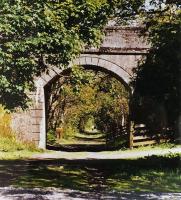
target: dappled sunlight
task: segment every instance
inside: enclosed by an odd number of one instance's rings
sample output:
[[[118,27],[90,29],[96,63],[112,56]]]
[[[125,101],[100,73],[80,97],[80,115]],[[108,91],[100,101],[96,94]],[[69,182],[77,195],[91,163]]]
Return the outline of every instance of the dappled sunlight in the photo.
[[[157,155],[163,155],[168,154],[172,157],[173,154],[176,154],[181,152],[181,146],[179,145],[171,146],[171,143],[169,147],[169,145],[165,145],[165,148],[163,145],[157,146],[151,146],[136,148],[131,150],[129,149],[122,149],[114,151],[106,150],[105,147],[101,148],[96,148],[96,146],[94,145],[71,145],[69,150],[67,147],[65,148],[59,146],[56,150],[57,151],[48,151],[44,153],[34,155],[32,158],[39,159],[60,159],[73,160],[77,160],[82,159],[82,160],[86,159],[97,160],[101,160],[108,159],[106,160],[121,159],[133,159],[142,158],[146,156]],[[89,151],[84,151],[86,150],[91,150]]]
[[[171,157],[163,156],[155,156],[131,160],[122,159],[110,160],[104,159],[100,160],[84,159],[78,160],[58,159],[15,161],[0,161],[0,186],[6,187],[11,186],[27,188],[50,188],[48,187],[58,188],[63,190],[68,189],[76,190],[86,192],[120,192],[124,191],[131,192],[133,191],[138,192],[180,192],[181,184],[180,156],[175,155]]]
[[[161,171],[161,169],[157,171],[147,170],[149,171],[144,170],[140,173],[137,175],[131,175],[131,177],[125,177],[125,175],[121,176],[121,174],[119,174],[116,178],[115,180],[113,177],[108,181],[110,185],[118,191],[126,191],[147,192],[153,191],[156,192],[180,192],[181,182],[180,171],[178,172],[173,172],[169,170],[165,172],[163,172],[163,168]]]

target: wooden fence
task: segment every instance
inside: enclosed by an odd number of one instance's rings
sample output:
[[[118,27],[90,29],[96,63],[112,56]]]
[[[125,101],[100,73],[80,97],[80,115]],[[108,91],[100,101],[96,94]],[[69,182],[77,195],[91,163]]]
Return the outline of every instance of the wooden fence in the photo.
[[[145,126],[138,126],[133,128],[131,135],[130,133],[130,148],[132,148],[142,146],[156,144],[167,142],[171,141],[173,138],[173,133],[171,129],[166,130],[164,134],[158,134],[159,131],[155,131],[158,133],[150,135],[148,131]]]

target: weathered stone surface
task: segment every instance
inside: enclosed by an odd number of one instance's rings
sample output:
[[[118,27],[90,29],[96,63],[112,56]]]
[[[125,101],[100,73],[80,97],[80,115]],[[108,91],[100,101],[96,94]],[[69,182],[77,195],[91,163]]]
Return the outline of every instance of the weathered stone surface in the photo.
[[[105,31],[105,34],[106,36],[101,45],[100,48],[96,49],[97,48],[87,48],[85,52],[91,53],[110,54],[144,54],[148,51],[150,46],[149,45],[145,38],[140,35],[140,32],[141,28],[139,27],[107,27]]]
[[[106,36],[101,45],[99,49],[93,48],[88,48],[76,59],[70,63],[68,67],[72,67],[75,63],[76,65],[91,66],[95,66],[99,69],[107,70],[108,73],[113,73],[117,75],[129,89],[129,84],[132,73],[133,68],[137,67],[139,60],[147,53],[149,49],[149,45],[144,38],[139,36],[140,32],[140,28],[136,27],[132,28],[128,27],[127,28],[119,27],[107,27],[106,30]],[[32,141],[40,147],[45,149],[46,145],[46,128],[45,105],[44,88],[49,81],[53,80],[56,76],[62,73],[62,70],[56,67],[51,66],[51,68],[48,74],[42,74],[42,76],[35,79],[35,85],[37,89],[34,94],[33,92],[31,95],[33,103],[29,111],[22,113],[16,113],[13,115],[12,126],[16,132],[20,135],[21,138]]]
[[[29,141],[34,140],[31,138],[32,120],[31,111],[25,111],[23,112],[13,113],[12,116],[12,121],[11,126],[13,130],[14,130],[17,135],[17,137],[24,141],[24,140],[28,140]]]

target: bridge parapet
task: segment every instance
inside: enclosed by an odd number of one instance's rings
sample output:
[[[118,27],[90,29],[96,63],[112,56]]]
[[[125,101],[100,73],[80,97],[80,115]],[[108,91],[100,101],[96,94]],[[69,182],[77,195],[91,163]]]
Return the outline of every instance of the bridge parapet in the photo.
[[[107,27],[105,30],[105,36],[101,45],[98,49],[93,47],[91,48],[87,47],[83,53],[96,54],[140,54],[146,54],[150,48],[150,44],[148,42],[146,38],[141,35],[142,28],[140,27],[122,27],[115,26],[111,27]]]

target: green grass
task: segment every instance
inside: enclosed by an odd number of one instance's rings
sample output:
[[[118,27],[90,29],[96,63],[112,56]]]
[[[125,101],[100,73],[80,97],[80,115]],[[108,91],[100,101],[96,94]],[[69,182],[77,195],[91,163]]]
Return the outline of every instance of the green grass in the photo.
[[[21,159],[25,159],[29,158],[33,155],[37,153],[38,153],[38,151],[22,150],[17,150],[19,151],[7,152],[1,152],[0,150],[0,160],[10,160]]]
[[[167,149],[171,149],[177,147],[181,147],[181,145],[176,144],[172,143],[160,143],[162,144],[157,144],[144,146],[136,147],[132,149],[125,148],[123,149],[118,150],[118,151],[131,152],[129,153],[134,152],[139,152],[143,151],[156,150]]]
[[[80,138],[91,139],[104,138],[105,138],[105,135],[100,133],[94,134],[86,134],[78,133],[74,136],[76,137],[82,139]]]
[[[31,157],[31,155],[37,152],[37,153],[41,151],[42,150],[37,149],[34,144],[31,143],[18,141],[13,134],[4,136],[0,135],[0,159],[2,160],[17,159],[21,159]]]
[[[133,192],[181,192],[181,154],[170,154],[163,156],[154,156],[136,159],[104,159],[98,160],[82,159],[72,160],[67,160],[66,158],[58,159],[40,160],[24,159],[29,157],[37,151],[27,144],[19,143],[15,140],[12,146],[12,139],[7,140],[7,138],[0,142],[1,151],[0,152],[0,187],[11,186],[29,188],[41,188],[52,187],[66,189],[70,189],[88,192],[95,191],[93,192],[116,191],[120,192],[124,191]],[[169,144],[167,145],[158,145],[155,147],[144,147],[133,150],[134,151],[138,151],[147,150],[155,148],[159,149],[162,148],[171,148],[175,145]],[[72,157],[74,158],[74,153],[72,153]],[[132,150],[125,150],[128,151]]]
[[[153,156],[145,158],[141,158],[134,160],[128,160],[124,159],[116,160],[73,160],[59,159],[45,160],[7,161],[1,162],[0,169],[0,180],[3,180],[3,177],[6,176],[6,181],[1,183],[5,186],[11,185],[16,187],[33,188],[41,188],[52,187],[66,189],[70,189],[88,192],[94,191],[95,192],[111,191],[146,192],[181,192],[181,177],[180,154],[170,154],[166,156]]]
[[[105,143],[105,135],[101,133],[91,134],[90,132],[89,134],[85,133],[77,133],[79,132],[75,133],[75,135],[67,137],[68,138],[63,138],[59,141],[58,142],[62,144],[69,144],[67,143],[77,144],[81,143],[85,141],[86,144],[86,142],[88,143],[92,141],[93,144],[95,140],[95,144],[96,143],[96,139],[103,140]]]
[[[17,159],[29,157],[32,153],[38,151],[32,143],[24,142],[21,141],[16,138],[16,134],[13,131],[11,127],[11,115],[0,103],[0,159],[2,160]]]
[[[147,192],[181,192],[181,168],[180,162],[181,154],[169,154],[165,156],[153,156],[149,158],[144,158],[135,160],[135,165],[133,161],[133,166],[129,166],[125,169],[126,166],[122,167],[121,166],[114,170],[110,177],[108,178],[107,182],[110,190],[114,189],[116,191],[124,191]]]

